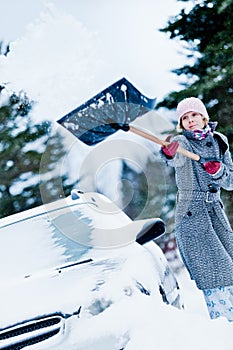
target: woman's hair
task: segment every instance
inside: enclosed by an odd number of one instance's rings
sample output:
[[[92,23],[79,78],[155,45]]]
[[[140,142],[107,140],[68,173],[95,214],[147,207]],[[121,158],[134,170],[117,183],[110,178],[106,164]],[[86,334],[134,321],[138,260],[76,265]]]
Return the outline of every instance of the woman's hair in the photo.
[[[182,124],[182,116],[179,120],[179,121],[176,128],[178,132],[182,132],[184,129],[184,128]],[[204,127],[206,127],[208,125],[209,119],[201,114],[204,122]]]

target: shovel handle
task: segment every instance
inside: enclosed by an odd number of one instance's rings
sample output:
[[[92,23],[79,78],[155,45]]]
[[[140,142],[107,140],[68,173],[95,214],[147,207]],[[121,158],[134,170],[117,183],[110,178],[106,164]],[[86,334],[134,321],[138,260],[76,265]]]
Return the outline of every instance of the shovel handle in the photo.
[[[149,140],[161,145],[162,146],[168,146],[170,143],[166,141],[162,140],[155,136],[145,132],[141,130],[134,127],[135,126],[130,125],[129,128],[130,131]],[[198,161],[200,160],[200,156],[183,148],[179,146],[177,150],[177,152],[183,155],[196,161]]]

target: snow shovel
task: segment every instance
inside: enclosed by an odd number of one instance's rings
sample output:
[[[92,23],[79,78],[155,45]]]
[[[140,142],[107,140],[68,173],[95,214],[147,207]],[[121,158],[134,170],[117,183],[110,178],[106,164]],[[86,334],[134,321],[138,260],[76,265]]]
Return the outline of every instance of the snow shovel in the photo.
[[[81,141],[90,146],[95,145],[114,133],[119,130],[130,131],[162,146],[166,146],[170,143],[129,124],[138,118],[142,116],[154,109],[156,98],[152,99],[148,98],[136,89],[126,78],[122,78],[86,102],[58,120],[57,122],[72,133],[76,137]],[[200,156],[197,155],[180,147],[179,147],[177,152],[196,161],[200,161]]]

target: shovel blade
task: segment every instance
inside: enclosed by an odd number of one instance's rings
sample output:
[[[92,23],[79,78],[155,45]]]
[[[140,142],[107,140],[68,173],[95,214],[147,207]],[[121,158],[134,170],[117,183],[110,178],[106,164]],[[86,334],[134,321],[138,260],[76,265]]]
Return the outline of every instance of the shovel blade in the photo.
[[[122,78],[86,102],[58,120],[57,122],[69,131],[81,141],[90,146],[94,145],[104,140],[121,128],[121,125],[128,124],[137,118],[144,115],[154,108],[156,99],[152,99],[148,98],[135,88],[126,78]]]

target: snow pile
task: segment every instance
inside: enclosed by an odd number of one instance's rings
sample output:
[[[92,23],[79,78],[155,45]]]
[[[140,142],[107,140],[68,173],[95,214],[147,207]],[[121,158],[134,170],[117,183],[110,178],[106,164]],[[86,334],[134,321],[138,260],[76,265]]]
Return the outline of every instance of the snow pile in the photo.
[[[36,119],[40,121],[44,119],[55,120],[67,113],[79,104],[84,102],[88,96],[90,97],[98,92],[101,84],[108,84],[102,74],[106,66],[106,62],[101,61],[100,54],[98,51],[98,38],[87,30],[82,23],[78,21],[70,14],[59,13],[54,6],[50,5],[49,11],[42,13],[39,19],[28,27],[27,34],[10,45],[10,52],[7,57],[2,56],[0,62],[1,81],[10,86],[14,90],[18,91],[22,89],[26,91],[30,98],[37,102],[33,114]]]

